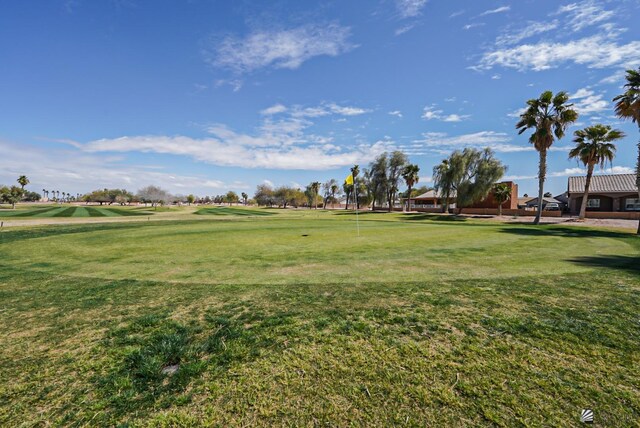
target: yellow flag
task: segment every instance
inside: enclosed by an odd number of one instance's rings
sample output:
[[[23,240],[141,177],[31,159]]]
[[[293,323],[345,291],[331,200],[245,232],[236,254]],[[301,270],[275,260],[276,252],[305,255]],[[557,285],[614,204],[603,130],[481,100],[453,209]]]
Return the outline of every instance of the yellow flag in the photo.
[[[345,179],[345,183],[349,185],[353,185],[354,181],[353,180],[353,176],[351,174]]]

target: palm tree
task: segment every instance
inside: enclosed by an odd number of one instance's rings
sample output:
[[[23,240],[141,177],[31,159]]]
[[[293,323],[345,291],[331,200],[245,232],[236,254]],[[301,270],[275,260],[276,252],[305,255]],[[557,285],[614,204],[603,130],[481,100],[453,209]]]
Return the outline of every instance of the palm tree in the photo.
[[[527,101],[528,108],[520,115],[520,119],[516,125],[519,135],[530,129],[534,129],[529,141],[539,153],[539,171],[538,176],[539,184],[538,211],[533,224],[540,224],[543,205],[544,183],[546,177],[547,163],[546,165],[547,152],[555,140],[563,137],[567,127],[578,119],[578,113],[572,108],[573,104],[567,104],[569,97],[567,93],[562,91],[555,95],[550,91],[544,91],[538,99],[531,99]]]
[[[407,195],[407,204],[406,202],[407,212],[410,208],[411,191],[414,185],[419,182],[419,172],[420,168],[414,164],[409,164],[402,170],[402,176],[408,188]]]
[[[435,191],[441,194],[444,198],[444,213],[449,214],[449,199],[453,190],[454,182],[452,174],[452,170],[447,159],[444,159],[440,164],[434,167],[433,174],[433,179],[435,186]]]
[[[321,184],[322,183],[315,181],[317,182],[313,182],[309,185],[312,191],[313,201],[314,208],[317,209],[317,198]]]
[[[335,204],[335,194],[338,192],[339,188],[337,182],[335,182],[331,185],[330,189],[332,201],[332,208],[334,208]]]
[[[574,132],[575,137],[573,141],[577,144],[569,153],[569,158],[578,160],[584,164],[587,168],[587,172],[583,197],[579,215],[579,220],[584,220],[586,215],[586,210],[590,185],[595,165],[604,166],[606,162],[612,163],[614,156],[615,158],[616,146],[610,142],[623,138],[625,136],[623,132],[619,130],[615,130],[608,126],[598,124]]]
[[[45,198],[46,200],[47,196],[47,191],[46,189],[42,189],[43,194],[43,198]]]
[[[348,208],[350,196],[353,190],[353,184],[350,184],[345,181],[343,184],[343,190],[345,194],[346,199],[345,200],[345,210],[349,209]]]
[[[29,180],[26,175],[21,175],[17,180],[17,181],[21,186],[22,191],[24,191],[24,187],[31,182]]]
[[[246,192],[242,192],[241,195],[243,199],[243,202],[245,206],[247,205],[248,195]]]
[[[502,205],[511,198],[511,188],[505,183],[496,184],[493,190],[493,196],[494,200],[498,203],[498,216],[502,217]]]
[[[624,93],[615,97],[612,101],[616,102],[615,107],[615,112],[618,117],[622,119],[630,119],[637,124],[640,131],[640,67],[636,70],[627,70],[626,78],[627,82],[624,87],[626,88]],[[638,188],[639,198],[640,196],[640,141],[637,145],[638,149],[638,154],[636,166],[636,184]],[[640,236],[640,223],[639,221],[637,232]]]
[[[357,210],[359,210],[358,191],[357,181],[356,180],[358,175],[360,171],[359,169],[359,165],[355,164],[351,169],[350,167],[351,174],[353,178],[353,190],[356,209]]]

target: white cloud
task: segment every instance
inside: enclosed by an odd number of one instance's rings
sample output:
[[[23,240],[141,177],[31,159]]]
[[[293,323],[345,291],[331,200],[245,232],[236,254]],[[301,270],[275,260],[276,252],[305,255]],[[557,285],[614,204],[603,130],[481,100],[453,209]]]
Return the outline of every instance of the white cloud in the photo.
[[[260,114],[265,115],[273,115],[285,112],[287,111],[287,107],[281,104],[276,104],[272,106],[265,109],[260,112]]]
[[[464,30],[470,30],[470,29],[486,25],[485,23],[471,23],[473,24],[468,24],[464,26],[463,27]]]
[[[496,45],[503,45],[503,46],[516,44],[526,39],[555,29],[559,27],[559,20],[554,20],[550,22],[530,22],[524,28],[518,27],[519,29],[513,32],[506,32],[498,37],[496,40]]]
[[[589,0],[562,6],[558,9],[557,14],[567,14],[569,17],[568,23],[571,27],[573,31],[579,31],[587,27],[605,22],[614,17],[614,12],[605,10],[604,9],[601,1]]]
[[[231,188],[238,189],[247,188],[246,184],[239,182],[232,184],[205,176],[174,174],[162,170],[165,168],[152,165],[133,165],[122,162],[122,157],[101,155],[97,156],[77,150],[49,150],[36,147],[26,147],[13,144],[0,142],[0,151],[8,164],[0,172],[0,182],[15,181],[15,176],[25,174],[30,177],[31,183],[28,188],[38,192],[43,188],[54,186],[59,190],[75,193],[79,192],[83,193],[100,188],[126,188],[131,191],[135,191],[145,185],[152,184],[158,185],[174,193],[192,192],[202,195]]]
[[[428,0],[396,0],[396,8],[398,12],[402,18],[412,18],[417,16],[421,14],[422,10],[426,4]]]
[[[502,13],[509,11],[511,9],[510,6],[503,6],[495,9],[489,10],[487,10],[480,14],[479,16],[484,16],[493,14]]]
[[[350,29],[336,24],[327,25],[307,25],[292,29],[275,31],[256,31],[243,38],[229,36],[214,45],[212,51],[204,51],[205,59],[213,65],[218,67],[225,68],[241,73],[269,67],[276,68],[296,69],[304,62],[316,56],[336,56],[349,51],[357,46],[349,42]]]
[[[416,23],[411,23],[398,28],[398,29],[395,30],[395,35],[398,36],[408,32],[414,28],[415,28]]]
[[[421,117],[426,120],[438,120],[446,122],[460,122],[469,118],[471,115],[444,114],[444,111],[440,109],[436,109],[435,104],[430,106],[426,106]]]
[[[479,64],[473,68],[481,70],[487,70],[497,66],[516,69],[520,71],[532,70],[539,71],[555,68],[566,62],[571,62],[593,68],[605,68],[613,66],[625,66],[630,67],[640,64],[640,41],[634,41],[624,44],[619,44],[608,35],[604,34],[598,34],[584,38],[566,42],[542,42],[535,44],[525,44],[510,48],[500,49],[484,54]]]
[[[565,168],[564,170],[551,172],[547,174],[548,178],[577,176],[582,176],[586,175],[586,169],[579,167],[574,167],[572,168]],[[611,167],[602,169],[596,169],[593,173],[597,175],[602,174],[626,174],[635,173],[634,169],[630,167],[620,166]],[[512,175],[503,177],[504,180],[527,180],[538,179],[537,175]]]
[[[402,118],[403,116],[401,112],[402,111],[396,110],[392,111],[389,111],[388,114],[399,118]]]
[[[610,101],[603,99],[603,93],[597,94],[592,90],[588,88],[582,88],[570,95],[570,99],[575,103],[574,107],[580,115],[589,115],[600,112],[607,111],[611,109]]]
[[[480,148],[489,147],[497,152],[515,152],[530,151],[534,150],[531,145],[522,146],[510,144],[511,139],[506,133],[502,133],[491,131],[482,131],[474,133],[455,136],[449,136],[445,133],[436,133],[432,132],[423,134],[424,139],[413,140],[413,148],[418,149],[422,148],[441,153],[447,153],[453,150],[467,147]]]

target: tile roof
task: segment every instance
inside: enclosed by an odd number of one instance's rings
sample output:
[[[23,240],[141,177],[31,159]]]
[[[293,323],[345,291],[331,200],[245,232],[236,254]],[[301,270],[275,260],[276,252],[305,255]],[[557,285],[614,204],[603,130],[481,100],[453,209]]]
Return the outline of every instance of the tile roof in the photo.
[[[594,175],[591,180],[589,192],[592,193],[622,193],[637,192],[638,190],[636,183],[636,174],[617,174],[615,175]],[[568,182],[568,189],[569,193],[583,193],[585,185],[586,177],[584,176],[578,176],[576,177],[569,177]]]
[[[411,199],[426,199],[439,198],[443,197],[440,192],[436,192],[435,190],[430,190],[426,192]],[[456,193],[454,190],[450,196],[450,198],[454,198],[456,197]]]

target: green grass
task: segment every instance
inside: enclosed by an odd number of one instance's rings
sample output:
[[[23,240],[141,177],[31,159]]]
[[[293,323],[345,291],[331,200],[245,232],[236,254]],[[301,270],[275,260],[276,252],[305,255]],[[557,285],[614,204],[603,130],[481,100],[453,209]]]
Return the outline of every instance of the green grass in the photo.
[[[212,220],[92,224],[11,229],[0,233],[0,425],[133,426],[578,426],[581,408],[593,408],[600,426],[637,426],[640,419],[640,258],[640,239],[627,232],[574,227],[503,224],[472,221],[446,221],[442,217],[376,214],[360,216],[360,238],[352,214],[293,210],[270,216],[237,216],[222,221]],[[163,368],[178,365],[176,374],[163,374]]]
[[[83,206],[79,207],[75,206],[55,205],[56,206],[34,207],[30,207],[7,211],[0,212],[0,217],[5,218],[56,218],[61,217],[65,218],[74,217],[105,217],[128,216],[140,216],[153,214],[151,212],[143,211],[126,208],[116,208],[92,206]]]
[[[269,211],[262,209],[250,208],[216,207],[211,208],[202,208],[196,211],[195,214],[200,215],[232,216],[270,216],[277,214],[273,210]]]

